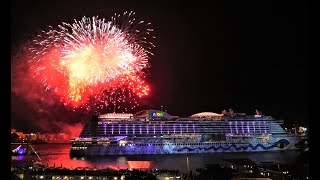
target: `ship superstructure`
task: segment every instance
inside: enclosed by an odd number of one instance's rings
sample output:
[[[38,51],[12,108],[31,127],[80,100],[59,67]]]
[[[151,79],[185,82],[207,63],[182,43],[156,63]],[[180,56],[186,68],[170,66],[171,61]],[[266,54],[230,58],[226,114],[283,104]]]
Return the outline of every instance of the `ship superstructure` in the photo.
[[[283,120],[277,120],[270,116],[262,115],[259,111],[254,115],[247,115],[243,113],[234,113],[230,108],[229,112],[224,111],[220,114],[209,112],[198,113],[186,118],[182,118],[177,116],[172,116],[165,112],[157,110],[145,110],[135,114],[123,113],[96,114],[85,125],[79,137],[71,140],[72,144],[70,155],[75,156],[98,155],[126,155],[149,154],[174,154],[197,153],[232,152],[255,151],[271,151],[296,149],[297,137],[288,133],[282,128]]]

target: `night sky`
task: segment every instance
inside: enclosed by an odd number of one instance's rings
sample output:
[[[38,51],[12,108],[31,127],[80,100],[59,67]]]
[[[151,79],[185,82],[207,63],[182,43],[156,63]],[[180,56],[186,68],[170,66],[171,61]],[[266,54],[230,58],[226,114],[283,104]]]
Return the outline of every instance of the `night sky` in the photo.
[[[291,123],[308,123],[308,63],[309,59],[308,50],[308,25],[308,8],[305,2],[294,2],[280,3],[276,1],[252,2],[241,2],[223,1],[223,3],[191,1],[169,1],[165,3],[161,1],[85,1],[81,2],[73,1],[21,1],[13,0],[11,6],[11,49],[13,54],[26,41],[30,40],[40,31],[50,25],[55,27],[62,22],[72,22],[85,16],[89,17],[96,16],[108,19],[115,13],[122,13],[127,10],[136,12],[136,17],[152,23],[156,39],[153,43],[157,46],[152,51],[150,74],[147,80],[151,86],[151,93],[144,101],[149,108],[160,109],[161,104],[172,115],[187,116],[200,112],[215,112],[219,113],[223,110],[231,108],[236,112],[244,112],[248,114],[254,114],[256,109],[261,110],[263,114],[270,115]],[[31,127],[40,117],[24,96],[11,93],[11,127],[23,128]],[[80,117],[83,113],[69,111],[58,105],[53,110],[57,115],[45,114],[51,116],[40,121],[66,121],[70,124],[84,121]],[[66,120],[61,120],[61,113]]]

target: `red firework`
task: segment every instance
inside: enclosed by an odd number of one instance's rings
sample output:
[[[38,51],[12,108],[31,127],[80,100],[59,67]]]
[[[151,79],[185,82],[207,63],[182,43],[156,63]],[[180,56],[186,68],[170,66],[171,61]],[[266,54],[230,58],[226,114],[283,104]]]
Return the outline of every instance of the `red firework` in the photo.
[[[108,107],[111,103],[116,108],[116,104],[123,103],[132,104],[131,109],[139,105],[137,99],[147,95],[149,91],[149,86],[144,82],[145,71],[149,66],[150,49],[155,46],[149,41],[147,41],[149,37],[155,38],[149,35],[153,30],[149,27],[151,23],[138,22],[133,18],[134,12],[125,13],[121,16],[115,14],[111,21],[106,21],[97,17],[88,18],[84,17],[82,19],[71,24],[63,23],[54,30],[51,26],[49,31],[44,31],[33,40],[34,44],[30,49],[32,56],[29,61],[31,69],[34,74],[34,79],[42,83],[46,90],[52,91],[61,98],[61,100],[66,106],[70,105],[75,108],[93,106],[100,109]]]

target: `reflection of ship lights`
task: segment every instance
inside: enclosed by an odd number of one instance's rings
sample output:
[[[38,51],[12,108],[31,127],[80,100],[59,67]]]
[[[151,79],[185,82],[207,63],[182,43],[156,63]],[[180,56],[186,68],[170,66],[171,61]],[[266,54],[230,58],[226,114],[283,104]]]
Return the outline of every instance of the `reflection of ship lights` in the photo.
[[[155,164],[153,161],[127,161],[128,164],[130,169],[148,169],[152,168]]]

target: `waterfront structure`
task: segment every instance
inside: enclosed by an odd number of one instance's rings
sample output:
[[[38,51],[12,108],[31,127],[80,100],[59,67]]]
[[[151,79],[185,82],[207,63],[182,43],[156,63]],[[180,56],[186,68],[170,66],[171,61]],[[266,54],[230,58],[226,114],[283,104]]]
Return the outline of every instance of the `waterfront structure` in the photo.
[[[157,110],[147,110],[141,111],[135,114],[125,113],[121,113],[95,114],[85,125],[79,137],[71,140],[72,144],[70,152],[70,156],[105,155],[127,155],[150,154],[177,154],[200,153],[229,152],[271,151],[288,150],[297,149],[295,145],[298,139],[295,135],[288,134],[281,125],[283,125],[283,120],[277,120],[270,116],[263,115],[258,111],[253,115],[247,115],[243,113],[234,113],[230,108],[229,112],[224,111],[220,114],[209,112],[198,113],[186,118],[182,118],[177,116],[172,116],[165,112]]]

